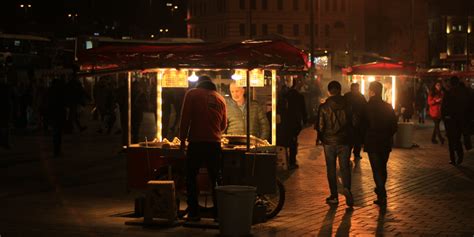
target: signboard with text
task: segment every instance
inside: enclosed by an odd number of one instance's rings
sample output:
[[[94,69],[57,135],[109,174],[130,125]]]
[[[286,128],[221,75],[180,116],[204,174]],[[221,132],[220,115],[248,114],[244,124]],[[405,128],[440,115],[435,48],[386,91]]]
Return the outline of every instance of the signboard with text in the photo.
[[[186,70],[179,70],[172,69],[164,71],[162,78],[162,87],[165,88],[187,88],[188,86],[188,71]]]

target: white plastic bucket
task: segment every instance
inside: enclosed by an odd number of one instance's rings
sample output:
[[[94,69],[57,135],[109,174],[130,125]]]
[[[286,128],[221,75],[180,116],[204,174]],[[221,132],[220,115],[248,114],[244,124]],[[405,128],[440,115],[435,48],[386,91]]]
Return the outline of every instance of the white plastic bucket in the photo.
[[[218,214],[220,234],[223,236],[243,236],[250,235],[251,223],[252,225],[253,208],[255,203],[256,191],[256,187],[249,186],[227,185],[225,186],[220,186],[216,187]]]

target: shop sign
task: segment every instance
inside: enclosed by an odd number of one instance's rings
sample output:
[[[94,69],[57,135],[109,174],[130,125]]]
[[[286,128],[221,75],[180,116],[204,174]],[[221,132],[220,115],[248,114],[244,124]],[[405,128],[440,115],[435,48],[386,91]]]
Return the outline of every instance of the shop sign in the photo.
[[[162,87],[165,88],[187,88],[188,86],[188,72],[189,71],[185,70],[167,69],[169,70],[165,70],[162,79]]]
[[[261,69],[253,69],[255,70],[251,70],[249,74],[250,76],[250,86],[253,87],[264,87],[265,83],[264,76],[264,71]],[[236,80],[236,84],[239,86],[244,87],[246,86],[246,73],[243,69],[240,73],[242,76],[240,80]]]

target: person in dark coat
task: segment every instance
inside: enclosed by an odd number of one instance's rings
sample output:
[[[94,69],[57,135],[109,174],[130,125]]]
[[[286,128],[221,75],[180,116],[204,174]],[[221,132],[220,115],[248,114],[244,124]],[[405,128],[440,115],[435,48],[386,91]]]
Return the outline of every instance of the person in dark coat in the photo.
[[[468,90],[460,85],[459,78],[454,76],[449,79],[448,84],[447,92],[445,95],[441,108],[442,115],[445,125],[448,140],[450,159],[450,164],[457,165],[463,163],[464,153],[461,141],[461,137],[467,128],[467,120],[469,108],[469,102],[468,104],[469,96]]]
[[[63,129],[66,119],[66,105],[65,82],[65,78],[57,78],[52,81],[51,87],[48,92],[48,117],[50,120],[49,124],[53,127],[53,147],[55,157],[59,157],[61,154],[62,137]]]
[[[428,90],[425,84],[422,82],[419,86],[416,92],[416,95],[415,106],[418,113],[418,121],[420,124],[424,124],[425,122],[426,114],[427,102],[428,94]]]
[[[138,143],[140,139],[139,135],[141,124],[143,120],[143,114],[146,110],[148,103],[144,86],[140,81],[134,81],[131,86],[131,138],[132,144]]]
[[[180,148],[183,152],[186,147],[186,140],[189,142],[187,147],[186,160],[186,182],[188,211],[188,221],[196,221],[200,219],[199,211],[198,196],[199,191],[196,179],[199,170],[202,164],[206,164],[212,188],[212,195],[214,207],[213,212],[214,216],[217,217],[217,201],[215,189],[216,184],[221,184],[220,177],[219,161],[222,155],[221,144],[222,135],[227,125],[226,106],[225,100],[217,91],[216,86],[208,76],[199,76],[197,87],[187,91],[183,101],[180,125],[179,137],[181,141]]]
[[[359,118],[363,113],[367,104],[365,97],[361,94],[359,84],[357,83],[352,83],[351,86],[350,92],[346,93],[344,96],[347,102],[351,107],[354,113],[359,114]],[[362,148],[363,140],[363,135],[364,137],[363,131],[360,126],[354,128],[353,144],[351,148],[354,155],[354,159],[360,159],[362,158],[360,154]]]
[[[346,204],[353,207],[353,199],[351,191],[350,149],[352,133],[352,128],[358,125],[346,100],[341,94],[341,86],[339,82],[335,81],[331,81],[328,85],[328,89],[330,96],[319,108],[318,115],[316,122],[316,128],[324,147],[327,172],[327,176],[331,194],[325,201],[329,204],[338,204],[338,199],[336,165],[338,157],[339,159],[339,165],[343,183],[344,191],[343,193],[346,198]]]
[[[401,106],[401,113],[403,118],[403,122],[410,122],[414,112],[414,105],[415,99],[413,93],[413,87],[409,86],[405,87],[407,88],[404,88],[401,94],[400,100]]]
[[[369,100],[363,118],[362,124],[364,124],[365,128],[364,151],[368,153],[369,158],[376,187],[374,191],[377,195],[377,199],[374,203],[384,207],[387,202],[385,185],[387,178],[387,165],[393,142],[393,136],[397,130],[397,118],[391,105],[382,100],[382,95],[383,85],[379,82],[374,81],[369,84]]]
[[[67,82],[66,87],[67,95],[66,93],[67,99],[67,105],[69,109],[69,112],[67,120],[67,126],[70,130],[71,133],[74,129],[74,124],[80,132],[84,131],[87,127],[81,125],[80,120],[80,116],[78,110],[80,106],[85,106],[87,98],[87,95],[80,81],[77,77],[77,75],[73,75],[73,77]]]
[[[289,169],[293,169],[298,168],[298,165],[296,159],[298,147],[298,136],[303,127],[307,122],[307,116],[305,100],[303,95],[299,91],[302,85],[302,81],[294,80],[292,86],[287,92],[285,96],[286,102],[286,108],[283,121],[284,121],[283,128],[287,137],[288,141],[289,155]]]

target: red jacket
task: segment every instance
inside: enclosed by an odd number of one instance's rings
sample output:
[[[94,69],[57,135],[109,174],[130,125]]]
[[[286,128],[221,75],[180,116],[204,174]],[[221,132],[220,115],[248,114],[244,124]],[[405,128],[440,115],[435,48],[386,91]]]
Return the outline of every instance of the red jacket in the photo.
[[[186,94],[183,102],[180,125],[180,140],[185,143],[186,137],[189,142],[221,142],[221,136],[227,125],[226,105],[223,97],[217,91],[204,88],[195,88],[189,90]]]
[[[443,95],[444,94],[440,93],[434,96],[430,93],[428,97],[429,113],[429,114],[433,119],[437,119],[441,118],[441,104],[443,99]]]

